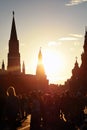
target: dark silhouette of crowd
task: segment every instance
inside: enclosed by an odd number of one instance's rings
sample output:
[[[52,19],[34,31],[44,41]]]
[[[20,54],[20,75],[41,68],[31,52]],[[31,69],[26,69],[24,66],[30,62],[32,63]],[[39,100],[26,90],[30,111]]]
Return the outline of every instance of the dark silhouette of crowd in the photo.
[[[29,111],[28,107],[28,103],[29,101],[27,97],[28,96],[23,95],[25,94],[21,95],[16,95],[16,94],[15,90],[13,86],[11,86],[7,89],[6,94],[1,88],[0,93],[0,130],[16,130],[18,126],[20,126],[23,120],[27,118],[28,113],[29,115],[28,109]]]
[[[79,130],[87,130],[87,116],[85,112],[84,113],[85,108],[87,105],[87,97],[83,95],[79,92],[72,94],[71,93],[67,91],[60,95],[57,93],[46,92],[36,91],[30,92],[27,96],[24,92],[24,94],[17,95],[13,86],[10,86],[7,90],[6,95],[1,88],[0,93],[0,130],[7,130],[6,128],[8,128],[8,130],[17,130],[17,129],[21,124],[27,117],[30,113],[31,114],[30,129],[31,130]]]

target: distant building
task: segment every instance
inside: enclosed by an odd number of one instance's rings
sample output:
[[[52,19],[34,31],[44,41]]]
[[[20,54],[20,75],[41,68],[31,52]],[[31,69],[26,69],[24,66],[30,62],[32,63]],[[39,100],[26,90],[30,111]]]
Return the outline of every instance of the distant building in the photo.
[[[81,60],[82,62],[80,68],[77,61],[77,58],[76,61],[74,68],[72,70],[72,76],[69,81],[70,89],[70,91],[74,92],[77,93],[75,92],[80,92],[84,94],[87,94],[87,30],[85,30],[85,35],[84,39],[83,52],[81,56]]]
[[[7,59],[8,57],[7,66],[7,70],[5,70],[5,68],[4,59],[2,62],[2,68],[0,70],[0,89],[3,89],[6,93],[7,88],[12,85],[13,86],[14,86],[18,94],[23,93],[28,93],[30,91],[36,90],[45,91],[47,89],[49,82],[47,79],[47,76],[46,76],[42,60],[43,60],[42,56],[41,47],[38,55],[38,62],[36,70],[36,75],[26,74],[25,73],[25,65],[23,61],[22,69],[22,73],[21,70],[20,54],[19,51],[19,41],[17,35],[15,22],[14,13],[13,11],[13,17],[11,31],[10,38],[8,46],[8,54]]]

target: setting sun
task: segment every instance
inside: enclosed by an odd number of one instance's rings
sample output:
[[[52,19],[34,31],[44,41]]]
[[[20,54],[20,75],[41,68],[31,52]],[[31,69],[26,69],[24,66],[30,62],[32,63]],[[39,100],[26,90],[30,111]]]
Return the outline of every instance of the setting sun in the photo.
[[[65,60],[64,56],[61,52],[57,52],[52,50],[46,50],[43,55],[43,63],[45,68],[45,72],[46,72],[48,78],[52,81],[54,80],[53,77],[56,77],[54,76],[58,74],[56,73],[62,73],[64,71],[65,67]]]

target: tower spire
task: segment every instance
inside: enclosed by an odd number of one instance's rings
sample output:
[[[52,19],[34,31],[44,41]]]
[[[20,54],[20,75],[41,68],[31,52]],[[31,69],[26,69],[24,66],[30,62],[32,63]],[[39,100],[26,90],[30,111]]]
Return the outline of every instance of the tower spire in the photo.
[[[4,59],[2,62],[2,70],[6,70],[5,69]]]
[[[85,26],[85,32],[87,32],[87,26]]]
[[[23,60],[22,71],[22,73],[25,74],[25,65]]]
[[[15,22],[14,14],[15,14],[13,10],[13,16],[12,25],[11,29],[10,40],[17,40],[17,35]]]
[[[41,46],[39,52],[38,56],[38,60],[39,64],[42,64],[42,57]]]
[[[85,26],[85,35],[84,44],[83,49],[84,47],[84,52],[87,52],[87,26]]]
[[[12,24],[10,37],[9,44],[8,60],[8,66],[7,67],[8,71],[15,72],[15,73],[19,73],[21,71],[20,60],[19,46],[19,40],[17,39],[17,35],[15,21],[14,15],[14,11],[13,10],[13,15]]]
[[[41,77],[45,77],[46,78],[45,72],[44,68],[42,55],[41,48],[41,46],[39,52],[38,57],[38,61],[36,71],[36,75],[41,78]]]
[[[14,12],[13,10],[13,17],[15,13]]]
[[[77,67],[79,66],[77,61],[78,57],[76,56],[75,68],[79,68]]]
[[[76,80],[78,77],[79,67],[77,59],[77,56],[76,59],[74,67],[72,70],[72,75]]]

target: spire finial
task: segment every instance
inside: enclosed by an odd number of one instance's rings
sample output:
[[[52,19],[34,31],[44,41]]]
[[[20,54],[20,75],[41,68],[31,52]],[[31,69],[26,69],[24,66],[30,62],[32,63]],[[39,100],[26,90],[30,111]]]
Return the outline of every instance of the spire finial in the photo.
[[[42,48],[41,46],[40,49]]]
[[[76,55],[76,63],[77,65],[77,61],[78,57]]]
[[[75,66],[76,65],[79,63],[77,61],[78,57],[76,55],[75,59],[76,58]]]
[[[13,10],[13,17],[15,13],[14,12]]]
[[[41,55],[41,50],[42,48],[40,46],[39,55]]]
[[[76,62],[78,58],[76,55]]]

